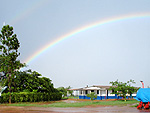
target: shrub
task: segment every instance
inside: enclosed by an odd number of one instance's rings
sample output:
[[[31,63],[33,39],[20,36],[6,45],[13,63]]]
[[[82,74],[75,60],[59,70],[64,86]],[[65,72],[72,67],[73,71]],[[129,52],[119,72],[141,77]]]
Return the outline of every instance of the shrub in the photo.
[[[62,96],[59,92],[55,93],[57,92],[53,93],[48,93],[34,92],[21,92],[19,93],[11,93],[12,101],[12,103],[23,102],[36,102],[45,101],[60,100]],[[9,93],[4,93],[1,95],[0,102],[3,103],[8,103],[9,101]]]
[[[87,94],[87,97],[90,97],[91,100],[94,100],[94,97],[96,100],[97,96],[94,92],[89,93],[91,94]]]

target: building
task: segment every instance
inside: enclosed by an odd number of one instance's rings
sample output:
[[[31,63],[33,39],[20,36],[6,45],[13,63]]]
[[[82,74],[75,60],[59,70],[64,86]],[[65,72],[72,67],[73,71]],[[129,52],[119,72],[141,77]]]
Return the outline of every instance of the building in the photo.
[[[112,90],[109,90],[110,86],[104,86],[95,85],[88,87],[88,86],[83,88],[75,89],[71,89],[69,90],[73,90],[73,95],[75,96],[79,96],[79,99],[90,99],[90,97],[87,97],[87,94],[91,94],[89,93],[94,92],[96,95],[97,93],[97,100],[110,99],[122,99],[122,97],[115,94],[111,94],[112,92]],[[135,94],[132,94],[132,97],[136,96],[136,92]],[[127,94],[127,98],[131,97],[129,96],[131,95]]]

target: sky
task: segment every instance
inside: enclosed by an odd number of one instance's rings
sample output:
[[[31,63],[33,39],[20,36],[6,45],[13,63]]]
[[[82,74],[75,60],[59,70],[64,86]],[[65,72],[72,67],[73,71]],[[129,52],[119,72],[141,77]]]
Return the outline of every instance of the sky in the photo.
[[[13,27],[20,44],[19,52],[21,53],[19,60],[23,63],[27,63],[27,67],[21,70],[30,70],[39,72],[42,76],[50,78],[55,87],[66,87],[70,86],[73,88],[77,88],[95,85],[111,85],[109,82],[118,80],[119,81],[125,82],[131,79],[137,83],[132,86],[142,87],[140,81],[142,80],[146,87],[150,86],[150,46],[150,0],[20,0],[0,0],[1,7],[0,8],[0,30],[5,25],[9,25]],[[46,49],[44,47],[63,37],[67,37],[63,40],[59,41]],[[108,21],[104,24],[101,24],[94,27],[90,27],[95,24],[104,21]],[[123,19],[124,16],[129,17],[129,15],[134,17],[134,15],[139,17],[133,18]],[[117,20],[112,22],[108,22],[112,19]],[[139,15],[149,15],[141,17]],[[68,36],[71,32],[73,35]],[[119,20],[120,16],[122,19]],[[34,54],[35,56],[31,59]]]

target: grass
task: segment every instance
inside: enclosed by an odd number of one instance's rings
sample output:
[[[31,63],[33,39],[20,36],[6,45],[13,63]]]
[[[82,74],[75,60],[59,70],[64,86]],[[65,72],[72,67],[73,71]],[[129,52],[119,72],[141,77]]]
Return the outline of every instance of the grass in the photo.
[[[107,105],[114,106],[127,106],[129,104],[134,104],[139,102],[136,100],[127,100],[126,102],[123,100],[117,100],[115,101],[106,101],[98,102],[94,103],[97,105],[102,105],[109,106]]]
[[[62,99],[79,99],[79,97],[77,96],[70,96],[66,97],[62,97]]]
[[[27,106],[42,107],[65,107],[63,108],[68,107],[82,107],[89,106],[93,106],[93,107],[98,105],[107,106],[125,106],[129,104],[134,104],[139,102],[135,100],[127,100],[126,102],[122,100],[116,100],[114,101],[87,101],[81,102],[83,101],[79,101],[72,103],[68,103],[60,101],[52,102],[43,102],[27,103],[21,103],[7,104],[3,104],[1,105],[12,106]]]
[[[79,99],[79,96],[70,96],[67,98],[72,99]]]

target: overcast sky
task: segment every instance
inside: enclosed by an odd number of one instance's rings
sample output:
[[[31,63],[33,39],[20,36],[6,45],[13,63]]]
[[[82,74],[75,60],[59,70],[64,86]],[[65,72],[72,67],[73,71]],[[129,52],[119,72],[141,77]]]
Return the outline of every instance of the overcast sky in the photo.
[[[150,86],[150,17],[146,17],[144,18],[138,18],[121,21],[114,22],[93,28],[77,34],[61,42],[50,48],[32,61],[28,65],[27,69],[31,69],[38,72],[44,76],[49,77],[52,81],[55,87],[65,86],[64,87],[70,86],[76,88],[83,87],[87,85],[110,85],[109,82],[117,80],[125,82],[131,79],[135,80],[136,84],[133,86],[141,86],[140,80],[143,80],[145,84],[145,87]],[[2,28],[3,24],[8,24],[14,27],[14,32],[16,33],[21,45],[19,51],[21,54],[19,58],[21,62],[25,62],[29,57],[49,43],[60,37],[73,31],[84,26],[87,26],[98,21],[115,17],[120,17],[124,15],[140,14],[149,13],[150,16],[150,0],[0,0],[1,7],[0,8],[0,28]]]

